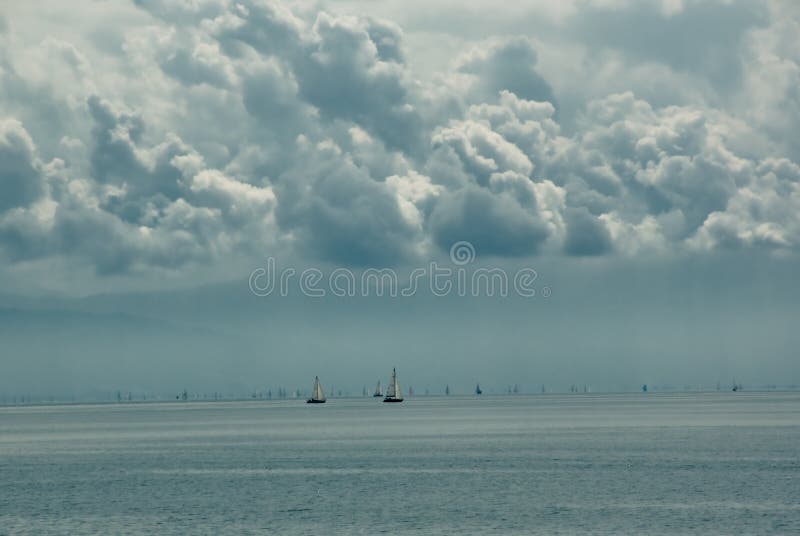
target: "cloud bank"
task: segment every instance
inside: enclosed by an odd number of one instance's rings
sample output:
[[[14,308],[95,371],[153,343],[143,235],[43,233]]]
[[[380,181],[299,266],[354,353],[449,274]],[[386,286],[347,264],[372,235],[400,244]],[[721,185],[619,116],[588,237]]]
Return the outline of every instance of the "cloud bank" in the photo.
[[[438,256],[458,240],[471,241],[480,254],[501,258],[696,255],[741,249],[763,255],[794,255],[800,245],[800,15],[789,2],[564,2],[560,10],[535,3],[515,17],[536,19],[529,32],[487,15],[488,36],[466,23],[460,32],[409,18],[396,22],[390,2],[383,13],[367,13],[346,4],[322,9],[263,0],[137,0],[129,4],[77,8],[83,19],[69,30],[54,22],[58,4],[42,8],[53,16],[40,23],[23,7],[12,7],[0,26],[0,261],[5,272],[22,272],[54,263],[101,278],[120,274],[145,279],[198,266],[224,266],[234,258],[257,260],[278,249],[308,260],[351,266],[392,265]],[[428,39],[458,44],[443,66],[432,69],[420,47]],[[490,8],[475,4],[475,19]],[[450,50],[444,46],[430,54],[438,58]]]

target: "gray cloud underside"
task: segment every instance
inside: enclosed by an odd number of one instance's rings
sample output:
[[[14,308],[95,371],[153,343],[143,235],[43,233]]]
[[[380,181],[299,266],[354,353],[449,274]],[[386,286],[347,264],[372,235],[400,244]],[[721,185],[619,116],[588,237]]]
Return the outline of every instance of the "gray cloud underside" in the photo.
[[[282,247],[302,257],[350,265],[393,265],[446,251],[454,241],[470,240],[481,254],[501,257],[701,254],[706,251],[739,249],[790,254],[800,249],[800,149],[795,131],[800,124],[800,22],[795,6],[776,2],[587,2],[584,11],[566,9],[536,35],[460,36],[467,43],[435,77],[420,77],[403,29],[393,22],[261,1],[134,1],[135,6],[108,6],[96,23],[117,24],[114,32],[92,28],[71,41],[65,36],[31,38],[31,29],[7,16],[0,25],[0,256],[10,268],[57,257],[106,275],[176,269],[238,257],[255,258]],[[716,21],[712,33],[698,31],[700,21]]]

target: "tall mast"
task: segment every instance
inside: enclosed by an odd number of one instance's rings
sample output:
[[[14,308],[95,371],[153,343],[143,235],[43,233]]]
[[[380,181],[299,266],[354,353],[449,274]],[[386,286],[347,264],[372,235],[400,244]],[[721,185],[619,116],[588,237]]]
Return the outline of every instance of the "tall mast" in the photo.
[[[324,400],[324,393],[320,382],[318,376],[315,376],[315,378],[312,395],[312,399],[319,400]]]

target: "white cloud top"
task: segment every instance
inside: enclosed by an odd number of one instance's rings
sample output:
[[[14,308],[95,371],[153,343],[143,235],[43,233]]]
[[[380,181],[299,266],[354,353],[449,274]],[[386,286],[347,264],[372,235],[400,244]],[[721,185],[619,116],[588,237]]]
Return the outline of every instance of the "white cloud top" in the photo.
[[[392,2],[374,8],[356,2],[318,11],[302,4],[250,0],[136,1],[132,4],[43,5],[41,19],[23,6],[12,6],[0,25],[0,257],[4,270],[20,270],[52,259],[98,275],[131,274],[137,277],[197,265],[223,265],[232,258],[259,259],[276,247],[304,258],[346,265],[391,265],[445,252],[456,241],[469,240],[481,254],[501,257],[697,254],[731,248],[786,254],[800,249],[800,12],[788,2],[691,1],[534,3],[506,18],[479,3],[449,12],[455,20],[436,20],[427,4],[424,18],[400,12]]]

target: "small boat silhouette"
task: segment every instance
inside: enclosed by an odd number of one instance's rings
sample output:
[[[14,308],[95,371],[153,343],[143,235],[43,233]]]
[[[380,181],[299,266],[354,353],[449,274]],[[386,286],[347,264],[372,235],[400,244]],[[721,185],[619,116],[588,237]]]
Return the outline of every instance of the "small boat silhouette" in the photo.
[[[326,401],[322,387],[319,380],[318,376],[315,376],[314,384],[313,386],[311,398],[307,399],[307,403],[325,403]]]
[[[386,402],[403,402],[404,399],[402,397],[400,388],[397,379],[396,373],[396,369],[393,368],[392,377],[390,382],[387,388],[386,395],[383,401]]]

